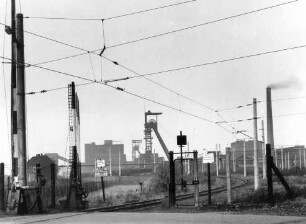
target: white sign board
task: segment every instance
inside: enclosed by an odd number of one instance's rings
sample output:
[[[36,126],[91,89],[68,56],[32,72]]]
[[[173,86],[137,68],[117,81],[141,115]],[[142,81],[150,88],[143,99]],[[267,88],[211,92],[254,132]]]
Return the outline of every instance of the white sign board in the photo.
[[[105,160],[101,159],[97,159],[96,161],[95,170],[95,176],[108,176],[108,168],[106,167]]]
[[[204,151],[203,156],[203,163],[213,163],[214,161],[214,154],[213,153],[209,153],[206,151]]]

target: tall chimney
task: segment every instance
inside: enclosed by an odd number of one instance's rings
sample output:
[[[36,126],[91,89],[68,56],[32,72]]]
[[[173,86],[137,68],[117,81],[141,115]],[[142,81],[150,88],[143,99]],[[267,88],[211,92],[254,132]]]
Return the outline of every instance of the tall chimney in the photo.
[[[269,144],[271,145],[271,149],[274,150],[274,145],[273,128],[273,121],[272,110],[271,93],[271,89],[272,88],[268,87],[266,89],[266,93],[267,111],[267,144]]]

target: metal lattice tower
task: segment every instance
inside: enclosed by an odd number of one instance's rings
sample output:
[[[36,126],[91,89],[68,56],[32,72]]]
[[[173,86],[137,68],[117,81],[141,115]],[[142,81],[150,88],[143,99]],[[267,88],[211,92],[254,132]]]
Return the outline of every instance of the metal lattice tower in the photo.
[[[145,135],[144,139],[145,141],[145,147],[146,153],[152,153],[152,129],[150,127],[146,126],[145,127],[144,133]]]
[[[70,182],[73,178],[74,174],[73,164],[74,165],[79,163],[80,147],[80,127],[79,106],[79,102],[77,94],[75,92],[75,85],[73,81],[72,83],[68,85],[68,99],[69,121],[69,162],[68,173],[70,176]],[[74,156],[73,148],[76,147],[77,151],[77,156],[75,157]],[[81,171],[77,170],[77,176],[79,176]],[[75,159],[76,159],[75,164],[74,161]],[[77,167],[79,167],[78,164]]]
[[[141,143],[142,143],[142,140],[132,140],[132,160],[133,162],[136,158],[136,153],[137,151],[140,157],[140,152],[139,148]]]

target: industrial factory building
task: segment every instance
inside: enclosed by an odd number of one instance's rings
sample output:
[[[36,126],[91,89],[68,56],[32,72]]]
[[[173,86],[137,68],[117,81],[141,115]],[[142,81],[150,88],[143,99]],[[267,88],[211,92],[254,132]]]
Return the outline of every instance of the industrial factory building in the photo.
[[[244,145],[245,143],[246,158],[246,162],[247,166],[253,166],[254,152],[254,140],[242,141],[244,140],[238,140],[232,143],[231,144],[231,149],[232,157],[233,161],[235,161],[237,166],[241,166],[242,167],[244,163],[243,157],[244,155]],[[262,163],[262,149],[263,145],[261,141],[258,141],[257,143],[258,155],[258,159],[259,163]]]
[[[114,165],[114,168],[118,166],[119,162],[122,164],[126,163],[126,156],[124,153],[124,145],[120,142],[118,143],[111,140],[105,140],[103,145],[98,145],[94,143],[95,142],[89,144],[85,144],[85,164],[88,165],[93,165],[95,164],[95,160],[100,159],[105,160],[106,164],[112,163],[110,164]]]
[[[29,183],[34,182],[36,182],[36,164],[40,164],[41,168],[41,174],[48,180],[52,179],[51,178],[51,164],[54,163],[55,165],[57,177],[62,177],[64,178],[68,176],[67,169],[68,159],[65,158],[61,156],[56,153],[46,153],[44,154],[37,154],[29,159],[27,163],[28,171],[28,179]]]

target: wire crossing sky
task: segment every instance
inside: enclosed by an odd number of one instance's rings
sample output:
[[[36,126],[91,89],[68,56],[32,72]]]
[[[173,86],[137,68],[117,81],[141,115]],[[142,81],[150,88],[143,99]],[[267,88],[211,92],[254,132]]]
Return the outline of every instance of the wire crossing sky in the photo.
[[[130,157],[130,140],[143,138],[144,111],[162,112],[158,122],[170,135],[164,136],[166,145],[173,150],[177,150],[176,135],[181,131],[187,135],[192,150],[214,147],[216,143],[221,143],[223,148],[242,136],[238,130],[247,130],[247,135],[252,136],[252,123],[248,119],[253,117],[251,106],[245,106],[244,110],[230,109],[236,105],[241,106],[248,105],[254,98],[265,99],[265,89],[268,85],[286,81],[287,85],[272,90],[275,131],[275,145],[305,144],[305,115],[305,99],[277,100],[305,95],[305,70],[306,8],[305,1],[279,1],[273,0],[268,3],[264,0],[250,1],[236,0],[230,3],[226,0],[210,1],[187,1],[111,0],[103,1],[94,0],[88,3],[78,0],[43,2],[21,0],[18,8],[28,19],[24,19],[26,61],[30,62],[26,69],[27,82],[28,144],[30,156],[37,153],[54,152],[65,155],[67,133],[67,92],[63,91],[71,81],[76,81],[81,110],[81,144],[93,142],[99,144],[108,139],[121,139],[125,145],[125,153]],[[6,123],[8,119],[5,108],[10,108],[9,102],[10,72],[9,60],[4,60],[1,80],[7,89],[0,94],[0,123]],[[1,44],[4,58],[10,58],[10,36],[5,35]],[[8,132],[2,128],[0,134],[0,141],[5,143],[6,152],[3,160],[7,162],[9,155]],[[5,1],[0,3],[1,25],[10,24],[9,15],[5,15]],[[258,116],[265,120],[265,104],[258,105]],[[153,144],[159,154],[163,155],[161,148],[155,138]],[[72,76],[53,75],[55,71]],[[200,118],[211,122],[198,122]],[[30,95],[46,92],[35,97]],[[80,77],[85,83],[77,82]],[[101,88],[101,83],[105,86],[110,88]]]

